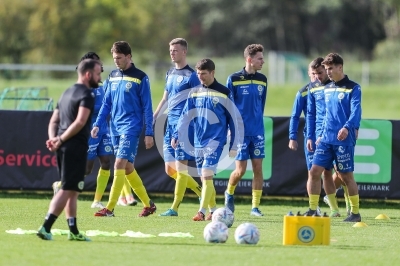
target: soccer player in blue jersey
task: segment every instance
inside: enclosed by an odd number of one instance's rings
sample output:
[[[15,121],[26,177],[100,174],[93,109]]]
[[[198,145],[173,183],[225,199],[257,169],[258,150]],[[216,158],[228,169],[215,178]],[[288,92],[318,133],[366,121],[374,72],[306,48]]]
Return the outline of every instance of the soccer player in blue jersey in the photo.
[[[348,222],[361,222],[361,216],[359,213],[359,201],[358,188],[353,175],[354,167],[354,152],[357,136],[357,131],[360,125],[361,117],[361,89],[360,85],[350,80],[343,72],[343,59],[338,53],[331,53],[326,56],[321,64],[324,66],[329,78],[332,82],[325,86],[324,91],[325,107],[326,111],[322,125],[322,131],[317,137],[317,145],[314,156],[308,184],[309,198],[310,207],[306,215],[314,215],[321,190],[321,183],[320,177],[324,169],[328,169],[332,166],[332,161],[335,161],[340,177],[347,187],[349,194],[349,199],[351,207],[350,215],[343,221]]]
[[[176,180],[174,195],[174,200],[171,207],[159,216],[178,216],[178,208],[183,199],[184,194],[187,187],[194,191],[199,198],[201,195],[201,187],[188,173],[187,165],[189,160],[194,160],[193,154],[191,155],[185,151],[193,144],[193,129],[192,125],[183,130],[189,134],[189,143],[181,142],[175,150],[171,145],[171,139],[172,135],[175,130],[177,123],[187,99],[190,89],[199,85],[200,83],[195,71],[187,64],[186,57],[188,49],[188,44],[186,40],[182,38],[176,38],[169,42],[169,50],[171,59],[175,66],[169,69],[166,75],[166,82],[163,97],[154,113],[154,121],[156,120],[161,110],[165,109],[166,103],[168,108],[168,121],[164,138],[163,153],[164,151],[165,171],[169,176]]]
[[[308,91],[310,83],[308,83],[300,89],[296,94],[295,99],[293,104],[289,127],[289,142],[288,147],[292,150],[297,152],[298,146],[297,137],[300,117],[303,112],[305,118],[307,114],[307,99]],[[307,165],[309,159],[308,152],[306,148],[306,128],[305,126],[303,132],[305,141],[304,146]],[[312,73],[311,67],[309,64],[308,73],[311,82],[315,81],[315,77]]]
[[[236,105],[240,113],[244,123],[244,142],[240,143],[235,160],[235,169],[231,174],[225,194],[225,205],[234,213],[234,192],[237,185],[245,173],[248,159],[251,160],[253,171],[252,194],[252,208],[250,214],[256,216],[263,216],[262,212],[258,209],[261,200],[263,183],[262,161],[265,156],[264,149],[264,128],[263,117],[266,100],[267,90],[267,80],[266,76],[258,72],[262,67],[264,63],[263,53],[264,49],[261,44],[251,44],[246,47],[244,51],[245,67],[241,70],[229,76],[227,80],[227,86],[231,91]]]
[[[307,122],[307,151],[312,154],[314,153],[315,149],[316,136],[321,135],[323,122],[325,115],[325,106],[324,87],[331,82],[322,63],[324,59],[322,57],[318,57],[311,62],[312,73],[315,77],[317,79],[309,84],[309,88],[307,106],[307,114],[306,118]],[[336,195],[336,187],[335,183],[341,183],[337,171],[332,175],[333,165],[329,169],[325,169],[323,173],[323,184],[326,195],[323,200],[329,205],[331,210],[330,217],[340,217],[339,209],[337,204]],[[345,197],[347,200],[347,187],[343,185],[345,192]],[[309,166],[309,171],[312,165],[312,157]]]
[[[106,120],[110,113],[110,130],[114,152],[116,157],[114,167],[114,179],[111,189],[108,203],[106,207],[95,213],[95,216],[114,216],[113,210],[117,202],[126,178],[136,194],[145,207],[139,215],[141,217],[148,216],[156,211],[156,207],[149,197],[141,179],[134,168],[134,163],[140,135],[144,124],[145,126],[145,138],[144,140],[146,149],[150,149],[154,145],[153,134],[153,117],[151,97],[149,80],[147,75],[133,64],[131,59],[132,57],[130,45],[124,41],[118,41],[113,44],[111,51],[117,69],[112,71],[109,76],[106,91],[100,111],[92,130],[91,134],[93,138],[97,137],[100,125]]]
[[[216,172],[217,165],[222,152],[223,148],[227,141],[228,127],[231,132],[230,151],[230,156],[236,155],[238,139],[240,135],[239,130],[239,126],[237,118],[238,112],[234,104],[230,90],[221,84],[214,78],[215,70],[215,65],[213,61],[209,59],[203,59],[196,64],[196,71],[201,84],[191,90],[171,140],[171,146],[176,149],[181,141],[188,141],[187,129],[190,123],[193,122],[195,135],[194,136],[194,142],[195,156],[198,173],[201,177],[202,183],[202,190],[200,206],[199,210],[193,218],[194,221],[204,221],[205,217],[206,209],[212,197],[215,197],[216,192],[213,182],[213,176]]]

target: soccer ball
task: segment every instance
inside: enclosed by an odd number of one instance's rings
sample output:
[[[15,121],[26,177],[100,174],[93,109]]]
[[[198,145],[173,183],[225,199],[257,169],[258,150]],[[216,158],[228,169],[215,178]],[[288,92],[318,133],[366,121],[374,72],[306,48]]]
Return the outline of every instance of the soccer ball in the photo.
[[[225,207],[221,207],[214,211],[212,217],[212,221],[218,221],[222,222],[229,228],[233,225],[234,219],[234,215],[230,209]]]
[[[227,241],[228,237],[228,228],[224,223],[216,221],[212,221],[205,226],[203,235],[206,242],[211,243],[224,243]]]
[[[239,244],[257,244],[259,240],[259,231],[257,227],[253,224],[249,223],[244,223],[239,225],[235,231],[235,235],[234,235],[236,243]]]

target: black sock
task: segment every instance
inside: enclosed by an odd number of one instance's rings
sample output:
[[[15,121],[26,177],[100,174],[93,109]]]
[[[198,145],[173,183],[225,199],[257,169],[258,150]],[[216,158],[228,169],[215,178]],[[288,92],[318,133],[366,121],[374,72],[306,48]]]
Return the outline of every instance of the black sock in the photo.
[[[70,217],[72,218],[68,218],[67,221],[69,228],[72,233],[76,235],[77,234],[79,234],[78,227],[77,229],[76,218],[74,217]]]
[[[45,218],[45,222],[44,220],[43,226],[48,234],[49,232],[50,234],[51,228],[58,217],[53,214],[49,213],[48,212]]]

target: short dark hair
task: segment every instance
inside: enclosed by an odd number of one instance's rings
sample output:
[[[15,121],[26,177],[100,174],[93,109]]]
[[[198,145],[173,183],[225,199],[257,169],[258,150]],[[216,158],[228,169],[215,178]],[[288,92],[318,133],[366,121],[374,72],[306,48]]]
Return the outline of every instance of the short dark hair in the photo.
[[[322,63],[320,64],[325,65],[342,65],[343,67],[344,62],[342,57],[339,54],[335,53],[329,53],[324,59]]]
[[[124,54],[125,56],[127,55],[131,55],[131,48],[128,42],[124,41],[118,41],[114,43],[111,49],[111,53],[115,52],[116,53]]]
[[[100,57],[94,52],[89,52],[87,53],[81,57],[80,61],[83,61],[85,59],[91,59],[100,60]]]
[[[86,59],[89,59],[100,60],[100,57],[94,52],[89,52],[87,53],[81,57],[80,62]],[[101,66],[101,70],[103,73],[103,66]],[[78,66],[75,68],[78,69]]]
[[[215,70],[215,66],[214,62],[210,59],[203,59],[199,61],[198,61],[195,67],[198,70],[206,70],[210,72]]]
[[[83,75],[88,71],[93,71],[96,65],[102,66],[101,65],[100,61],[93,59],[83,59],[79,64],[77,68],[77,72],[82,75]]]
[[[310,68],[315,70],[316,69],[320,67],[321,65],[322,67],[322,63],[324,59],[321,57],[319,57],[311,61],[311,63],[309,65]]]
[[[254,57],[258,52],[262,52],[264,51],[264,47],[260,44],[251,44],[247,46],[244,51],[244,58],[250,57]]]
[[[178,44],[185,48],[187,51],[188,45],[187,41],[183,38],[176,38],[172,40],[171,40],[169,44],[169,45],[173,45]]]

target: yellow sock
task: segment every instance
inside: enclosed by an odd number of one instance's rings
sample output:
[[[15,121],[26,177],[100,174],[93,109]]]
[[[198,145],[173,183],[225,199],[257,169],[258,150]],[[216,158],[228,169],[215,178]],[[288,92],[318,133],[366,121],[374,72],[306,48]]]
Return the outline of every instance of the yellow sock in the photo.
[[[112,186],[110,192],[109,200],[107,206],[105,207],[109,210],[113,210],[117,202],[123,186],[125,177],[125,169],[118,169],[114,170],[114,178]]]
[[[252,190],[252,208],[258,208],[259,206],[262,194],[262,190]],[[229,191],[228,193],[230,194]]]
[[[213,180],[204,180],[203,182],[203,186],[202,190],[201,199],[200,205],[202,209],[206,209],[208,205],[210,202],[212,195],[215,190],[213,183]]]
[[[237,185],[232,185],[228,182],[227,190],[226,190],[228,194],[233,195],[234,195],[234,192]]]
[[[351,212],[355,214],[358,214],[359,212],[359,195],[352,195],[354,196],[349,196],[349,199],[351,207]]]
[[[110,170],[104,170],[100,168],[97,177],[97,181],[95,194],[94,199],[95,202],[97,202],[101,201],[101,199],[107,186],[110,174]]]
[[[131,188],[129,183],[126,177],[124,180],[124,184],[123,188],[121,192],[121,197],[128,197],[131,193]]]
[[[332,193],[334,194],[327,194],[328,200],[329,200],[329,204],[331,208],[332,211],[339,211],[339,210],[336,197],[336,193]]]
[[[201,197],[201,191],[202,189],[200,185],[196,182],[192,176],[188,175],[187,182],[187,188],[191,189],[198,197]]]
[[[309,206],[311,210],[316,210],[319,202],[319,197],[321,196],[317,195],[314,195],[310,194],[309,197]]]
[[[181,202],[182,202],[186,190],[188,178],[188,172],[186,171],[181,171],[183,172],[178,172],[178,174],[176,180],[175,188],[174,193],[174,200],[171,209],[174,209],[172,210],[177,211]]]
[[[141,201],[143,203],[144,207],[150,207],[150,199],[145,188],[141,179],[137,173],[135,169],[133,172],[128,175],[126,175],[126,177],[130,185],[135,193]]]
[[[210,212],[213,212],[216,208],[216,191],[214,185],[213,187],[213,192],[211,196],[211,198],[208,205]]]
[[[175,170],[174,175],[173,173],[170,177],[176,180],[178,175],[178,174]]]

